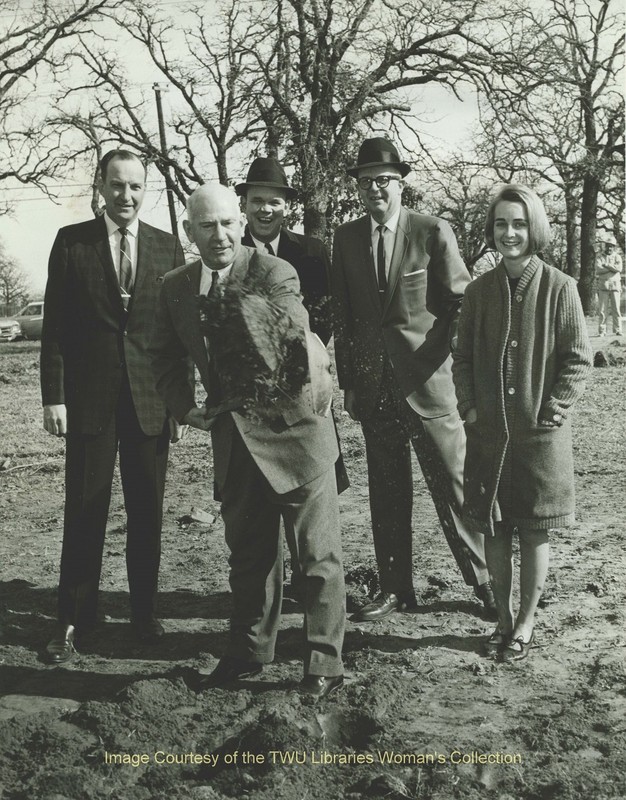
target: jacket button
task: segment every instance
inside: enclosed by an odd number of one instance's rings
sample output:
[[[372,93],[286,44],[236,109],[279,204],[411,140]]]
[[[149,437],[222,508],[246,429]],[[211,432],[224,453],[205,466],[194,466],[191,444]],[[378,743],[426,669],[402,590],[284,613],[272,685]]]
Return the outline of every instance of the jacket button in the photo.
[[[510,342],[510,346],[514,348],[515,348],[519,345],[518,344],[517,340],[513,340]]]
[[[515,389],[514,387],[511,387],[507,389],[509,395],[514,395],[516,390]]]
[[[515,298],[518,303],[522,302],[522,297],[521,295],[517,295],[516,298]]]

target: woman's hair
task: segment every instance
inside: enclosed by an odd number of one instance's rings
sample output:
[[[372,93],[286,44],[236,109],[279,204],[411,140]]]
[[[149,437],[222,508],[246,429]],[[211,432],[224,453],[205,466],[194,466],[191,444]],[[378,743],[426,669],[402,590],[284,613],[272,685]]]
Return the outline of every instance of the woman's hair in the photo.
[[[519,184],[506,184],[498,191],[492,200],[488,209],[485,225],[485,239],[489,247],[496,249],[494,238],[494,226],[496,205],[501,201],[509,201],[521,203],[526,209],[528,219],[529,235],[529,252],[533,254],[542,251],[550,240],[551,236],[550,226],[543,203],[536,193],[526,186]]]

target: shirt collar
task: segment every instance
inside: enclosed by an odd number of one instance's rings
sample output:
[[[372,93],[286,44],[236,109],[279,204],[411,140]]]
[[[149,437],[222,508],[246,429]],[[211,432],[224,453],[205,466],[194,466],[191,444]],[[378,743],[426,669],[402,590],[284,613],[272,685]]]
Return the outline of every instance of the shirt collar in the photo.
[[[398,225],[400,213],[400,207],[392,216],[391,218],[384,223],[385,227],[393,233],[395,233]],[[377,234],[377,229],[380,224],[370,215],[371,229],[371,235]]]
[[[108,237],[111,237],[114,233],[118,231],[121,226],[114,222],[105,211],[104,214],[104,218],[106,225]],[[127,233],[134,237],[138,236],[139,219],[137,217],[126,227]]]
[[[262,242],[254,237],[250,231],[250,235],[255,245],[256,249],[262,252],[266,252],[265,248],[268,243],[273,249],[275,255],[277,255],[279,246],[280,238],[280,233],[271,241],[267,243]]]
[[[205,275],[210,279],[212,278],[212,273],[217,271],[219,274],[219,278],[218,278],[220,282],[228,277],[232,269],[232,264],[219,270],[213,269],[207,265],[202,260],[202,270]]]

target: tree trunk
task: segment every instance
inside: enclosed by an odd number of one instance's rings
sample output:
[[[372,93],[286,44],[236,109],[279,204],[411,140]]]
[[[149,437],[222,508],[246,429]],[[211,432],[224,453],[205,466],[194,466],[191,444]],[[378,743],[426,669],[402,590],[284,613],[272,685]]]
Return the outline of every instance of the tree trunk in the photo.
[[[565,188],[565,194],[566,216],[565,222],[566,240],[566,264],[565,273],[573,277],[578,277],[579,272],[577,230],[577,202],[575,197]]]
[[[595,174],[587,173],[583,180],[583,188],[581,208],[580,255],[580,278],[578,284],[578,289],[585,315],[591,314],[595,285],[596,245],[597,204],[599,189],[599,179]]]

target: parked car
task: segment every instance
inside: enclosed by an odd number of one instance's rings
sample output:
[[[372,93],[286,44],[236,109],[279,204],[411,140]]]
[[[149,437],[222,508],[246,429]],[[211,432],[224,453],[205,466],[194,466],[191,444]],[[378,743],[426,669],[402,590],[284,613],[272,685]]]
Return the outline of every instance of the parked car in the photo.
[[[22,336],[27,339],[41,339],[44,309],[44,301],[35,301],[27,304],[18,314],[13,317],[20,326]]]
[[[0,341],[11,342],[23,338],[21,327],[17,319],[4,317],[6,318],[0,318]]]

